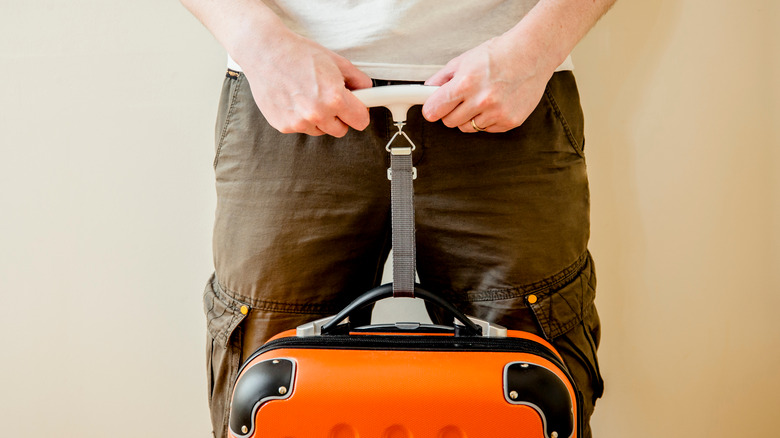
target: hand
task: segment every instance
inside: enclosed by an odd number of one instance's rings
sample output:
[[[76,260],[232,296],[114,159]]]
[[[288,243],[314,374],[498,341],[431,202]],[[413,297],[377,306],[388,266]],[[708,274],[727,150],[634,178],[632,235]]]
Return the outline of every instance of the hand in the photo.
[[[326,134],[342,138],[350,127],[359,130],[365,129],[369,123],[368,109],[348,90],[372,87],[371,79],[344,58],[318,44],[297,35],[285,29],[259,51],[252,53],[244,53],[239,62],[250,84],[255,101],[270,125],[283,133],[303,133],[315,136]]]
[[[488,132],[504,132],[521,125],[536,107],[541,99],[547,84],[557,66],[550,67],[544,56],[534,56],[534,46],[501,36],[490,40],[466,52],[450,61],[445,67],[426,81],[426,85],[437,85],[441,88],[429,98],[423,107],[423,117],[432,122],[441,119],[447,127],[457,127],[464,132],[471,133],[476,132],[471,120],[480,128]]]

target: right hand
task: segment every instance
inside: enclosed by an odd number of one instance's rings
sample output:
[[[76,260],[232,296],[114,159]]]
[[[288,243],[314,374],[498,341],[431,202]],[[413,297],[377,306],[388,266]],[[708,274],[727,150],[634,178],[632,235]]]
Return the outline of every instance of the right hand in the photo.
[[[243,53],[240,59],[234,58],[241,66],[250,84],[256,104],[271,126],[283,133],[303,133],[315,136],[326,134],[342,138],[350,127],[361,131],[369,125],[369,114],[367,109],[349,90],[372,87],[372,80],[346,59],[316,43],[284,28],[270,40],[266,39],[261,51],[257,50],[252,53]]]

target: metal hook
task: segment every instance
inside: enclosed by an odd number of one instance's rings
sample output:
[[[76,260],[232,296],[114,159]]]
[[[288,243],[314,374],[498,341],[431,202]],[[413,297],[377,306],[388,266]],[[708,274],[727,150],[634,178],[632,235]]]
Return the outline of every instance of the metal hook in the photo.
[[[402,122],[396,122],[394,123],[398,130],[391,138],[387,144],[385,148],[387,151],[394,155],[409,155],[417,148],[409,136],[403,131],[403,127],[405,126],[405,122],[401,121]],[[411,147],[400,147],[390,148],[393,141],[400,135],[406,139],[410,146]]]

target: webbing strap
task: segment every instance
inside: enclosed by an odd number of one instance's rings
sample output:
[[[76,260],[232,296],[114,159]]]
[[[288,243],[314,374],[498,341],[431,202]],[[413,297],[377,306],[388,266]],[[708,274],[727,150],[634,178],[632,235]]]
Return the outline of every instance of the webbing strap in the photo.
[[[391,206],[393,265],[393,297],[414,297],[415,271],[415,225],[413,195],[413,181],[415,174],[412,159],[413,142],[401,130],[403,125],[399,125],[399,131],[389,142],[387,148],[391,155],[390,162],[391,166],[387,176],[391,179]],[[390,145],[400,133],[410,143],[401,147],[391,147]]]

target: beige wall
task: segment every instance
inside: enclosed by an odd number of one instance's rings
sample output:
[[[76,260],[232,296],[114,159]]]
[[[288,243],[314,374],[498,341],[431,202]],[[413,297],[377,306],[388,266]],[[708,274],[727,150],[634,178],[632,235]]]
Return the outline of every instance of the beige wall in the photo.
[[[0,2],[0,205],[0,276],[3,280],[0,360],[0,434],[7,436],[208,437],[203,361],[203,323],[199,294],[210,269],[210,233],[214,199],[210,164],[215,104],[223,70],[223,53],[210,36],[175,1],[35,0]],[[780,297],[780,7],[777,1],[622,0],[576,50],[575,58],[587,120],[587,148],[593,197],[593,249],[599,272],[598,302],[605,327],[600,362],[608,385],[593,422],[598,438],[774,435],[775,410],[780,404],[780,330],[776,323]]]
[[[780,72],[778,64],[780,57],[780,9],[777,1],[621,1],[579,47],[575,55],[587,119],[587,149],[592,186],[593,247],[599,274],[598,300],[604,325],[601,360],[608,387],[595,420],[595,430],[603,437],[775,436],[776,409],[780,404],[780,329],[777,324],[780,301],[780,135]]]

